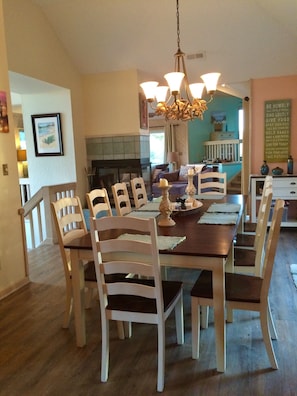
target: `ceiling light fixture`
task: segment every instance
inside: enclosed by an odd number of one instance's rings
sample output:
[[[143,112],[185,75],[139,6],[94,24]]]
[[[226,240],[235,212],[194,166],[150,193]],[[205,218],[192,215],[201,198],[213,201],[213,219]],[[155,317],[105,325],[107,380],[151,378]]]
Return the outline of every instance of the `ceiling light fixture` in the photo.
[[[164,116],[166,120],[178,120],[187,121],[196,118],[203,119],[203,114],[207,109],[207,104],[213,100],[213,95],[216,90],[218,80],[221,73],[210,73],[200,76],[204,83],[199,83],[189,84],[186,69],[184,57],[185,53],[181,51],[180,46],[179,8],[179,0],[176,0],[177,37],[177,51],[175,54],[175,71],[164,75],[169,86],[158,86],[159,83],[155,81],[150,81],[140,84],[143,90],[147,100],[157,116]],[[205,87],[211,98],[207,101],[202,98],[202,94]],[[170,93],[169,98],[166,99],[169,87]]]

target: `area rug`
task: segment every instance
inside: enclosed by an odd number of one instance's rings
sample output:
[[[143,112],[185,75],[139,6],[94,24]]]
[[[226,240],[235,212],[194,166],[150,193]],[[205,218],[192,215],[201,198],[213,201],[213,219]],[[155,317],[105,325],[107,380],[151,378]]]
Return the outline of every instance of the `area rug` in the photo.
[[[297,264],[291,264],[290,267],[290,269],[294,283],[297,289]]]

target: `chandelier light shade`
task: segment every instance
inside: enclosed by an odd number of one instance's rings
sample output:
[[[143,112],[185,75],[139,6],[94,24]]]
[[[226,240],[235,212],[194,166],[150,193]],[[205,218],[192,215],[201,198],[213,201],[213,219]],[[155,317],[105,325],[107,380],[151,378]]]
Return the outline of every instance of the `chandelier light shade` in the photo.
[[[207,104],[211,102],[216,89],[220,73],[209,73],[200,76],[203,82],[191,84],[189,86],[184,57],[185,55],[180,48],[179,10],[179,0],[176,0],[177,34],[177,51],[175,55],[175,71],[164,75],[169,86],[159,86],[157,81],[151,81],[145,82],[140,85],[151,107],[155,111],[155,115],[164,116],[166,120],[178,120],[187,121],[196,118],[203,119],[203,115],[207,108]],[[209,97],[208,101],[201,99],[205,88]]]

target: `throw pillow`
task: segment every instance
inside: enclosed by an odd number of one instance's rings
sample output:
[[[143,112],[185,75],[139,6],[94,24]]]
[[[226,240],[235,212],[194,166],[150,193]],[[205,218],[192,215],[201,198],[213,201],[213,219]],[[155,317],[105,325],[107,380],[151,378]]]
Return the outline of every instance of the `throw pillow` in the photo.
[[[186,165],[195,169],[195,173],[200,173],[203,169],[205,165],[206,164],[188,164]]]
[[[193,168],[193,166],[191,165],[182,165],[180,166],[179,175],[179,180],[183,181],[187,181],[188,179],[188,170]]]
[[[179,171],[174,171],[176,172],[172,172],[164,173],[163,172],[162,177],[167,179],[169,183],[170,182],[174,182],[179,180]]]
[[[157,169],[161,169],[163,171],[167,171],[168,169],[168,165],[169,165],[167,162],[166,164],[162,164],[156,165],[155,169],[156,168]]]
[[[162,169],[157,169],[156,167],[153,171],[152,178],[152,182],[154,183],[159,181],[159,176],[162,171]]]

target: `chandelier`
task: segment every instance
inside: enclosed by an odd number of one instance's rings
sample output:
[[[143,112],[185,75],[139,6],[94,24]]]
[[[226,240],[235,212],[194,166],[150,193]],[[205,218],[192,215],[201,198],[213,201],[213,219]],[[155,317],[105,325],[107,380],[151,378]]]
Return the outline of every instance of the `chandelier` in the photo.
[[[178,120],[187,121],[196,118],[203,119],[203,115],[207,109],[207,104],[213,100],[213,95],[216,90],[218,80],[221,73],[210,73],[200,76],[203,82],[199,83],[189,84],[186,69],[184,57],[185,53],[181,51],[180,46],[179,10],[179,0],[176,0],[177,37],[177,51],[174,56],[175,58],[175,71],[164,75],[169,86],[158,86],[159,83],[155,81],[150,81],[140,84],[143,90],[147,100],[157,116],[164,116],[166,120]],[[202,99],[202,94],[205,87],[210,97],[208,101]],[[170,94],[167,100],[168,92],[169,88]]]

